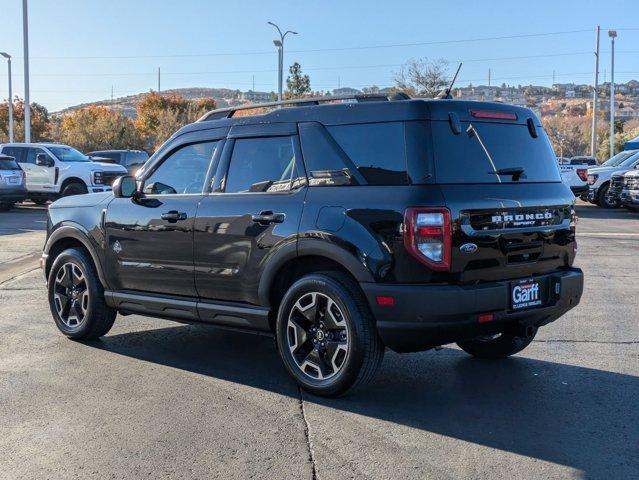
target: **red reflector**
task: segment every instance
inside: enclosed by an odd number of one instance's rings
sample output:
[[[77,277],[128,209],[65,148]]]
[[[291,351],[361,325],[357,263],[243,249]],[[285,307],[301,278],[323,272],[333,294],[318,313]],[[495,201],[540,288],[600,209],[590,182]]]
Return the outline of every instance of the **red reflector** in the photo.
[[[511,112],[487,111],[481,110],[471,110],[471,115],[475,118],[495,119],[510,120],[517,120],[517,116],[515,113]]]
[[[417,232],[418,236],[441,236],[442,234],[442,229],[439,227],[418,227]]]
[[[378,305],[383,306],[394,306],[395,302],[395,301],[394,297],[390,296],[376,296],[376,301]]]
[[[577,169],[576,173],[582,181],[587,181],[587,169]]]
[[[479,323],[485,323],[490,322],[494,320],[494,314],[492,313],[483,313],[485,314],[480,314],[478,318]]]

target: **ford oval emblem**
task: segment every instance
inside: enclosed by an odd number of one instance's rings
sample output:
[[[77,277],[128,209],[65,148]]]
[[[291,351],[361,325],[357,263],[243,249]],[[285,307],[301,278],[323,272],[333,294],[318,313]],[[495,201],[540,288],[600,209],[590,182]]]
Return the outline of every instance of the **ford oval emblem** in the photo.
[[[475,253],[478,249],[477,245],[473,243],[466,243],[460,247],[460,251],[464,253],[469,254]]]

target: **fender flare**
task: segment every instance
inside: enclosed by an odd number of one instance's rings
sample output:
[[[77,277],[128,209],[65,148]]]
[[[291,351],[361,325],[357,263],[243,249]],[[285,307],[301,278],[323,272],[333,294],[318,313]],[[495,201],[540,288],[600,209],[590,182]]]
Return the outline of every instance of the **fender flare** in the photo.
[[[375,282],[373,275],[355,255],[337,244],[324,240],[313,238],[301,238],[295,243],[289,243],[280,248],[269,260],[262,273],[258,288],[258,295],[261,305],[268,306],[270,302],[270,293],[277,274],[286,263],[294,259],[307,256],[323,257],[336,262],[353,275],[358,282]]]
[[[80,242],[86,248],[90,255],[96,268],[100,281],[105,288],[109,288],[106,282],[106,278],[101,260],[96,247],[91,239],[88,231],[83,226],[76,224],[71,225],[64,225],[52,232],[46,242],[43,251],[43,255],[46,255],[45,272],[49,271],[53,259],[49,257],[49,253],[54,245],[60,241],[66,239],[71,238]]]

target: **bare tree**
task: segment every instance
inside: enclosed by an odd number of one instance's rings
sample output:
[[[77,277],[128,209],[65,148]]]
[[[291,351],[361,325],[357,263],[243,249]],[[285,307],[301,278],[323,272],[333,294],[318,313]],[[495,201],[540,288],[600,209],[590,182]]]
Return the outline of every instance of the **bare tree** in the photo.
[[[395,82],[397,89],[406,93],[411,96],[424,97],[434,97],[444,88],[448,86],[449,82],[448,62],[443,59],[438,59],[430,61],[426,58],[421,59],[412,59],[402,66],[400,72],[395,75]]]

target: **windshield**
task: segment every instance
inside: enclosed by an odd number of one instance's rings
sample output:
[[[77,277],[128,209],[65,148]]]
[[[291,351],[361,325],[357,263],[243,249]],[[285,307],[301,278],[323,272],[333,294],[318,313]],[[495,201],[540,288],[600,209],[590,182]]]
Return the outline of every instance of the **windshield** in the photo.
[[[54,147],[47,147],[60,161],[67,162],[87,162],[91,161],[90,157],[83,154],[77,150],[71,147],[61,146]]]
[[[6,158],[0,158],[0,170],[20,170],[20,168],[16,162],[13,158],[8,158],[4,157]]]
[[[633,156],[639,152],[639,150],[631,150],[627,151],[623,151],[617,154],[602,164],[602,166],[609,167],[614,167],[618,166],[627,161]]]
[[[475,135],[467,133],[469,122],[462,122],[461,134],[454,134],[448,122],[442,121],[431,121],[436,177],[438,183],[495,183],[560,182],[561,178],[554,153],[545,132],[541,127],[537,128],[538,137],[533,139],[526,125],[480,122],[472,122]],[[503,171],[502,175],[496,174]]]

